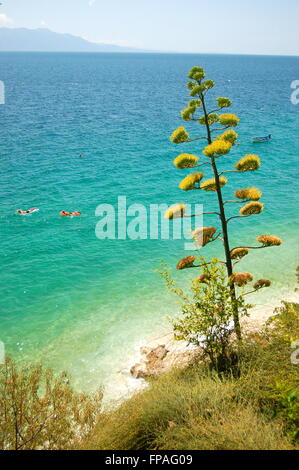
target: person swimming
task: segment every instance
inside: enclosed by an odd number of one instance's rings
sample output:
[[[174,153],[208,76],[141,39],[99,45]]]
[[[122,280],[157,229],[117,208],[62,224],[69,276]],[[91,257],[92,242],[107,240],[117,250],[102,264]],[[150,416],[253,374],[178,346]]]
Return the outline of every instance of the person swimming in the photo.
[[[62,216],[80,216],[81,214],[81,212],[73,212],[61,211],[60,214]]]
[[[21,215],[24,215],[33,214],[31,213],[39,211],[39,209],[35,207],[28,210],[24,210],[26,211],[20,210],[22,209],[17,210],[17,213]]]

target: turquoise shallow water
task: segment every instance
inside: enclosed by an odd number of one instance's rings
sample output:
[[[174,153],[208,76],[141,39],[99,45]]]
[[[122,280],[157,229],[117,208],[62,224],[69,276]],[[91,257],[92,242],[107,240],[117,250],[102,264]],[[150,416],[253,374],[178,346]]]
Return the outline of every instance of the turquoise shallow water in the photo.
[[[1,54],[0,58],[0,79],[6,84],[6,104],[0,107],[1,135],[0,143],[1,191],[1,256],[0,339],[5,342],[6,350],[20,360],[42,360],[58,369],[64,368],[71,372],[78,387],[89,390],[110,380],[118,381],[115,374],[131,356],[135,346],[168,328],[166,316],[177,311],[175,300],[168,295],[156,271],[162,258],[171,265],[186,254],[183,241],[148,240],[102,241],[95,236],[96,208],[101,203],[116,204],[118,195],[126,196],[129,203],[174,203],[180,201],[204,203],[211,211],[215,206],[215,195],[182,194],[177,187],[182,175],[170,163],[181,150],[200,154],[201,145],[197,143],[178,148],[169,142],[168,135],[180,124],[179,113],[188,99],[185,76],[192,65],[202,65],[218,85],[210,96],[230,96],[234,102],[232,110],[241,116],[240,143],[229,156],[222,159],[223,168],[229,168],[239,156],[248,153],[260,153],[263,165],[259,172],[241,176],[231,174],[225,194],[230,198],[234,189],[255,184],[264,192],[265,212],[260,216],[232,222],[230,228],[233,244],[251,243],[259,233],[273,233],[285,239],[283,247],[254,252],[241,266],[273,281],[273,287],[255,299],[259,305],[276,302],[294,288],[296,267],[298,263],[297,224],[297,178],[299,150],[298,134],[299,106],[290,104],[291,82],[299,77],[299,58],[239,56],[133,54]],[[15,216],[15,209],[39,206],[40,212],[28,217]],[[273,139],[269,144],[256,145],[251,142],[251,136],[273,134]],[[58,216],[61,210],[82,210],[82,218],[65,219]],[[202,254],[220,255],[221,246],[214,244]],[[175,278],[185,280],[195,273],[179,274]],[[210,225],[217,222],[211,216],[203,222]]]

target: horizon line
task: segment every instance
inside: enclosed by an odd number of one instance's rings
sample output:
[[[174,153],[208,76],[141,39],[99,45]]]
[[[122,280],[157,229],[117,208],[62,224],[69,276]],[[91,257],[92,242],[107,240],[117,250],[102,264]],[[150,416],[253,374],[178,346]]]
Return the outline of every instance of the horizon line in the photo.
[[[277,53],[241,52],[205,52],[175,51],[166,51],[160,50],[144,49],[141,47],[128,46],[112,43],[94,41],[86,39],[79,35],[65,32],[63,33],[52,30],[47,27],[32,28],[24,27],[16,27],[0,26],[0,29],[17,30],[23,29],[29,31],[47,31],[51,33],[64,36],[65,35],[80,39],[91,45],[116,47],[122,49],[130,49],[132,50],[120,51],[71,51],[63,50],[59,51],[29,50],[0,50],[0,52],[15,52],[20,53],[24,52],[35,53],[33,52],[42,53],[101,53],[108,54],[106,53],[118,54],[116,53],[125,54],[176,54],[199,55],[233,55],[256,56],[281,57],[299,57],[299,53],[283,53],[281,54]]]
[[[157,54],[191,55],[218,55],[241,56],[252,56],[275,57],[299,57],[299,53],[297,54],[279,54],[257,53],[217,52],[190,52],[180,51],[182,52],[174,51],[157,51],[145,50],[141,49],[140,51],[135,49],[131,51],[69,51],[65,50],[60,51],[30,50],[0,50],[0,53],[30,53],[61,54],[120,54],[120,55],[127,54],[133,55],[140,54]],[[126,46],[122,46],[114,45],[120,47],[126,48]],[[109,43],[104,45],[110,45]]]

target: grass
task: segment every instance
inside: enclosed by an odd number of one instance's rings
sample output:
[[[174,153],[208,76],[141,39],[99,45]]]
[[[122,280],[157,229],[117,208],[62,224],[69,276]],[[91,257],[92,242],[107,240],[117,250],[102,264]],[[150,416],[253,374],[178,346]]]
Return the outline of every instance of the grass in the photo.
[[[291,343],[294,338],[299,338],[299,305],[284,303],[275,320],[261,333],[248,336],[244,342],[240,355],[241,376],[237,379],[232,377],[220,378],[210,372],[206,364],[195,363],[183,370],[175,370],[152,381],[148,389],[131,398],[115,411],[101,415],[94,429],[79,447],[83,449],[126,450],[228,450],[232,449],[245,450],[279,450],[299,449],[299,365],[291,363]]]
[[[92,396],[74,392],[66,373],[55,375],[52,371],[39,365],[17,366],[9,357],[0,369],[0,450],[62,449],[141,450],[299,450],[299,366],[291,346],[293,342],[299,339],[299,304],[284,303],[278,313],[263,331],[246,336],[239,351],[239,375],[220,375],[212,372],[208,364],[198,360],[184,369],[176,369],[151,380],[147,389],[131,398],[116,410],[100,414],[101,392]]]

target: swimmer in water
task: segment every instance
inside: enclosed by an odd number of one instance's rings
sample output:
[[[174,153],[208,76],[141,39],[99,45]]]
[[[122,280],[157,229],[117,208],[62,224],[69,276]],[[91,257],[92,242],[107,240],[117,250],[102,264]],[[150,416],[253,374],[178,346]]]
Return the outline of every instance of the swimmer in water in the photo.
[[[18,211],[17,209],[17,213],[21,215],[31,214],[32,212],[40,210],[39,209],[35,207],[33,208],[32,208],[28,210],[24,211],[19,209]]]
[[[81,214],[81,212],[70,212],[62,211],[61,210],[60,215],[65,216],[80,216]]]

